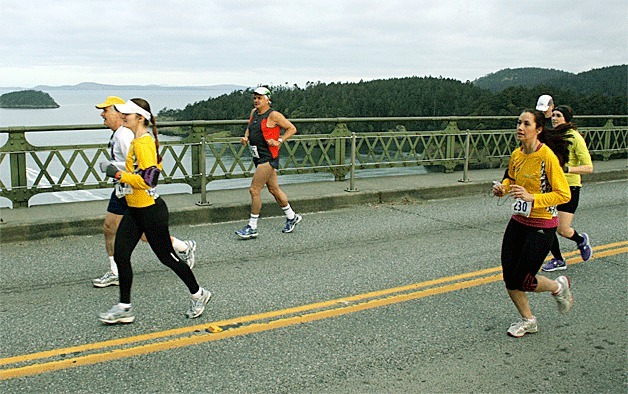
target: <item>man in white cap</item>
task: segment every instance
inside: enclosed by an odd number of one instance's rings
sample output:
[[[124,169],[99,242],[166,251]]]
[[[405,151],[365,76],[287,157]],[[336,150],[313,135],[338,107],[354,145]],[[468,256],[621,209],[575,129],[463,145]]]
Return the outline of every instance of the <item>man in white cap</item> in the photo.
[[[271,108],[270,89],[266,86],[260,86],[253,91],[253,99],[254,107],[250,114],[249,122],[241,141],[242,145],[248,145],[256,169],[249,190],[251,197],[251,210],[248,224],[239,230],[235,230],[235,234],[242,239],[256,238],[258,234],[257,224],[262,206],[261,191],[264,187],[272,194],[286,216],[286,223],[281,233],[291,233],[297,224],[301,222],[302,216],[293,211],[286,195],[278,185],[277,171],[279,167],[279,152],[282,144],[297,132],[296,127],[279,112]]]
[[[115,236],[122,217],[128,208],[124,194],[125,189],[118,181],[110,198],[103,226],[106,250],[109,256],[110,268],[102,277],[92,279],[93,286],[99,288],[119,285],[118,270],[114,258],[114,248]],[[102,111],[100,115],[103,119],[103,123],[113,131],[109,144],[111,158],[111,162],[122,171],[125,167],[125,162],[131,142],[134,138],[134,132],[122,125],[122,115],[114,108],[114,104],[125,104],[124,100],[115,96],[109,96],[103,103],[97,104],[96,108]],[[181,254],[186,263],[192,268],[195,262],[196,241],[192,240],[183,241],[171,236],[174,249]]]
[[[554,102],[552,96],[548,95],[542,95],[538,98],[536,106],[536,110],[543,112],[545,116],[545,130],[553,130],[552,120],[552,115],[554,108]]]

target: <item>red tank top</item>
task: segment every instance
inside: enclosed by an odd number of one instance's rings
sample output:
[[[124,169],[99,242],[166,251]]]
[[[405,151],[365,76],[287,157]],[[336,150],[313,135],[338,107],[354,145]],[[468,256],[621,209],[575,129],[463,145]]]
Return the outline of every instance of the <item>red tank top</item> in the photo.
[[[278,157],[279,153],[279,146],[268,146],[266,140],[271,139],[278,140],[280,133],[280,127],[277,125],[271,128],[267,127],[267,121],[268,117],[274,110],[270,109],[263,114],[259,114],[255,111],[249,120],[248,128],[249,130],[249,143],[257,147],[260,156],[260,160],[265,159],[274,159]]]

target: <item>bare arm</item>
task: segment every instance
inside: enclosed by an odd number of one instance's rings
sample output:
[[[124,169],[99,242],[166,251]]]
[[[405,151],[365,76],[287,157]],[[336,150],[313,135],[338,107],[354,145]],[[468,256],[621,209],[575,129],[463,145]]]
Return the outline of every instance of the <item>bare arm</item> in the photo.
[[[593,165],[582,165],[578,166],[568,167],[568,173],[579,174],[589,174],[593,173]]]
[[[571,162],[578,165],[570,166],[567,162],[567,168],[565,168],[565,172],[576,174],[588,174],[593,173],[593,164],[585,141],[582,135],[576,131],[571,131],[574,137],[574,141],[570,149],[570,157],[572,153],[575,154],[576,159],[575,162],[570,159],[570,163]]]
[[[298,132],[293,123],[286,119],[284,115],[277,111],[273,111],[269,116],[269,127],[273,127],[277,125],[285,131],[282,137],[281,135],[282,142],[271,139],[266,142],[271,146],[279,146],[284,141],[285,141]]]

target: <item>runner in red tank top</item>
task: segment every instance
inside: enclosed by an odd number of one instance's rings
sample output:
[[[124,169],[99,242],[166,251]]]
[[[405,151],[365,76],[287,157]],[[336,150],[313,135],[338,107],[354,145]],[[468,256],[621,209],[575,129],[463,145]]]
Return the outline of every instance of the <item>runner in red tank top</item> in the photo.
[[[293,212],[286,195],[279,187],[276,170],[279,166],[279,151],[281,144],[297,132],[296,127],[279,112],[271,109],[270,92],[268,86],[260,86],[253,91],[254,108],[251,112],[249,124],[240,142],[244,145],[248,144],[256,169],[249,191],[252,199],[250,218],[248,224],[241,229],[234,232],[242,239],[254,238],[258,236],[257,224],[262,205],[261,196],[261,190],[266,186],[286,215],[286,223],[281,232],[288,233],[293,231],[295,226],[302,220],[302,216]],[[279,135],[282,129],[284,130],[283,136]]]

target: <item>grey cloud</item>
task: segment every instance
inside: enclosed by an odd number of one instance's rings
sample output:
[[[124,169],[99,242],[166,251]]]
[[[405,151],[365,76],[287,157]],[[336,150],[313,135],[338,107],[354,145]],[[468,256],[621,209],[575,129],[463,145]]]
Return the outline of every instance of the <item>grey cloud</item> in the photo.
[[[464,80],[476,78],[500,69],[530,66],[554,68],[575,72],[628,62],[626,15],[628,11],[628,2],[621,0],[605,0],[603,8],[597,0],[574,1],[565,0],[516,2],[498,0],[404,1],[344,0],[297,1],[278,0],[259,4],[240,0],[229,1],[111,0],[107,2],[42,0],[34,7],[28,2],[4,1],[0,26],[0,86],[10,86],[17,78],[24,85],[77,83],[86,80],[98,80],[104,68],[121,83],[206,84],[217,83],[256,84],[261,79],[303,84],[306,80],[339,81],[418,75],[440,75]]]

